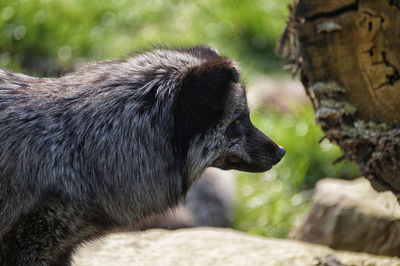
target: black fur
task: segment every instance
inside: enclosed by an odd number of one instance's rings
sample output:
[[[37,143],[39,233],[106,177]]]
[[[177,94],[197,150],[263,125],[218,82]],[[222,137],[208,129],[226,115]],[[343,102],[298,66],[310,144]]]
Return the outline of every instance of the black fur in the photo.
[[[241,169],[255,171],[265,171],[281,159],[283,150],[250,125],[238,135],[233,137],[227,136],[227,128],[241,114],[248,116],[244,87],[239,81],[239,70],[235,63],[206,46],[179,50],[158,49],[140,54],[128,59],[95,63],[60,78],[33,78],[0,68],[0,265],[55,265],[68,264],[71,252],[82,242],[114,230],[136,230],[142,220],[152,214],[161,213],[178,202],[186,193],[192,183],[200,177],[206,167],[213,166],[228,169]]]
[[[182,81],[182,88],[174,104],[174,116],[176,128],[175,129],[175,140],[177,140],[177,146],[180,150],[180,154],[184,159],[188,150],[190,141],[198,134],[204,135],[208,129],[215,127],[222,118],[226,109],[228,92],[231,88],[231,82],[237,82],[236,75],[238,75],[236,70],[231,67],[231,62],[226,59],[218,57],[216,58],[212,57],[210,61],[200,67],[189,69]]]

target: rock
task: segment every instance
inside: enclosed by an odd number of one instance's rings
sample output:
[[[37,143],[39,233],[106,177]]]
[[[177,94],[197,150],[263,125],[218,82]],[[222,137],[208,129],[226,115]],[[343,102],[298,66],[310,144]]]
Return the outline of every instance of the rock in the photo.
[[[292,240],[271,239],[257,236],[252,236],[229,229],[194,228],[192,229],[183,229],[172,231],[159,229],[155,229],[139,233],[113,234],[93,243],[85,245],[73,259],[73,266],[104,265],[138,265],[142,266],[165,265],[196,265],[200,266],[219,265],[264,265],[279,266],[320,265],[333,266],[346,265],[359,266],[363,265],[400,266],[400,259],[389,257],[377,256],[364,253],[358,253],[342,251],[335,251],[323,246]]]
[[[326,245],[332,248],[337,249],[372,253],[373,254],[392,256],[400,256],[400,207],[395,196],[392,192],[383,192],[379,193],[372,188],[368,180],[364,178],[359,178],[353,181],[349,181],[334,179],[325,179],[318,182],[309,213],[303,219],[300,224],[295,227],[291,235],[295,239]]]

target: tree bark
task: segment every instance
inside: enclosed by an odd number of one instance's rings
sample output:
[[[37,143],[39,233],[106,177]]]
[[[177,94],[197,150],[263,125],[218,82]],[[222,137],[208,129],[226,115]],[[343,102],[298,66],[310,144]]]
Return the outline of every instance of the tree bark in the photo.
[[[312,102],[316,112],[316,122],[322,126],[327,138],[341,147],[345,157],[358,163],[361,173],[371,180],[374,187],[380,190],[390,190],[400,196],[400,0],[299,0],[292,8],[291,16],[278,48],[278,52],[300,69],[302,82]]]

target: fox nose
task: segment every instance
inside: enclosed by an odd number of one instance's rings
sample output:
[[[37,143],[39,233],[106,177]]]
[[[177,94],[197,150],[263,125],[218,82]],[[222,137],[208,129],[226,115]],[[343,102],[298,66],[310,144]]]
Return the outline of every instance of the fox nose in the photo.
[[[279,160],[284,156],[286,151],[285,150],[283,147],[279,146],[280,147],[276,150],[276,154],[279,159]]]

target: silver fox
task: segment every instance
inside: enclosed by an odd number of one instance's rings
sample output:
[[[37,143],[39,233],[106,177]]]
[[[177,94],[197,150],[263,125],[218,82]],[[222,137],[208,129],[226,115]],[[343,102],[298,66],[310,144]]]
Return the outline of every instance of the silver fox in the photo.
[[[211,48],[204,46],[185,49],[157,49],[139,54],[127,59],[95,63],[60,78],[35,78],[0,68],[0,265],[69,265],[72,252],[83,242],[113,231],[140,230],[140,221],[153,214],[160,213],[177,204],[208,166],[254,172],[267,171],[282,158],[285,151],[253,126],[250,121],[244,85],[240,82],[238,65]]]

